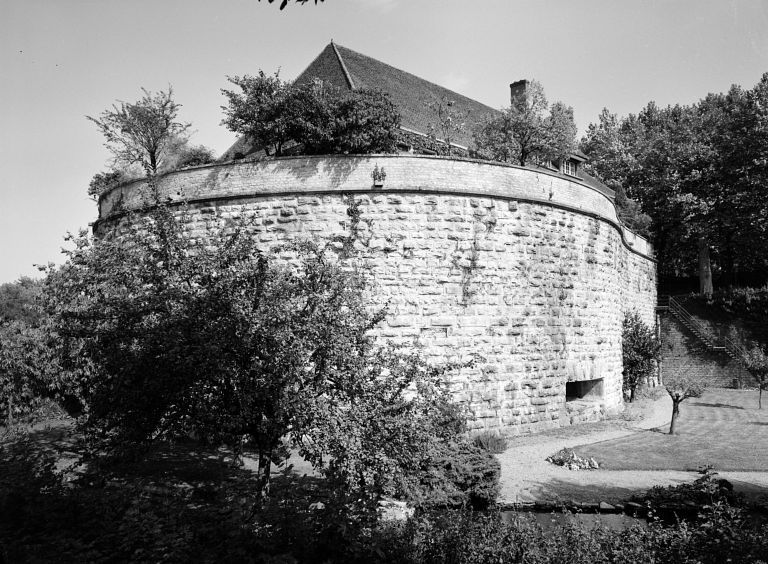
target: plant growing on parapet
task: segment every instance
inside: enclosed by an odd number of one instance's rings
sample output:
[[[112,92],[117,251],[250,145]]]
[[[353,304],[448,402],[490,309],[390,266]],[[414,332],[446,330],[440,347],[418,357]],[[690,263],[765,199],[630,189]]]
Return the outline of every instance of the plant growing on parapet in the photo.
[[[660,356],[660,344],[653,332],[643,321],[637,312],[630,312],[625,315],[622,326],[623,386],[624,393],[629,396],[629,401],[634,402],[637,387],[655,373]]]
[[[679,416],[681,403],[689,398],[696,398],[701,397],[707,387],[702,380],[695,377],[682,374],[665,375],[664,384],[665,388],[672,400],[673,406],[671,421],[670,423],[669,434],[675,434],[676,430],[676,423]]]
[[[166,91],[160,91],[155,94],[143,88],[144,97],[134,103],[120,102],[104,112],[97,118],[85,116],[95,124],[106,139],[105,145],[114,156],[113,168],[117,169],[134,165],[139,165],[150,179],[155,176],[167,157],[172,146],[179,138],[184,136],[190,125],[176,120],[181,105],[174,101],[172,86]]]
[[[741,360],[747,370],[758,386],[759,396],[758,404],[760,410],[762,407],[762,393],[764,389],[768,389],[768,356],[763,348],[755,343],[753,343],[745,349],[744,348]]]
[[[540,164],[564,158],[575,150],[576,125],[573,116],[573,109],[560,102],[548,104],[542,85],[533,79],[528,83],[524,94],[514,97],[510,107],[503,110],[501,114],[488,120],[477,127],[474,132],[475,151],[484,158],[521,165]]]
[[[222,124],[234,132],[246,136],[255,148],[262,148],[267,155],[282,156],[287,149],[305,154],[362,154],[394,151],[400,118],[396,108],[387,95],[381,91],[364,89],[345,91],[319,81],[299,85],[282,81],[277,73],[270,76],[259,70],[258,76],[228,77],[229,81],[240,88],[240,92],[222,89],[229,105],[222,106],[225,116]]]
[[[94,175],[89,184],[88,194],[92,199],[97,200],[100,195],[111,188],[112,188],[125,181],[127,178],[125,174],[122,170],[113,170],[106,172],[101,172]]]
[[[452,145],[457,134],[462,134],[465,130],[466,114],[457,110],[454,101],[444,97],[427,103],[427,108],[431,111],[434,121],[428,125],[428,130],[427,135],[430,140],[435,151],[440,154],[445,154],[450,156],[452,153]]]

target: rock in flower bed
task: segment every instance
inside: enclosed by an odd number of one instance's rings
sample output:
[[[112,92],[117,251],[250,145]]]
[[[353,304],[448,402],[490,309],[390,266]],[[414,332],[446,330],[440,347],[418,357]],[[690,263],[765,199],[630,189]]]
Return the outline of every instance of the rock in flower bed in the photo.
[[[577,455],[573,449],[564,448],[556,453],[546,458],[546,461],[550,463],[568,468],[569,470],[590,469],[598,469],[600,464],[593,458],[585,458]]]

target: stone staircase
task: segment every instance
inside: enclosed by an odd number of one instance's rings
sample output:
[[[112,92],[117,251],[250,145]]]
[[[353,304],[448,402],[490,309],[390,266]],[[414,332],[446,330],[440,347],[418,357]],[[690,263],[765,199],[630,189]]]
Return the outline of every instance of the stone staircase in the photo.
[[[732,340],[727,337],[717,337],[712,334],[710,330],[690,314],[674,296],[658,296],[657,312],[667,312],[683,325],[709,352],[725,354],[741,364],[745,352],[743,348]]]

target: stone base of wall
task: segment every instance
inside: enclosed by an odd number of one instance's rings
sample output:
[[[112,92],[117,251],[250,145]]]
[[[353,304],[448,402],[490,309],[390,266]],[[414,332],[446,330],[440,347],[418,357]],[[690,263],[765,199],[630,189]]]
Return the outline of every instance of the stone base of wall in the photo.
[[[602,403],[591,401],[576,400],[565,403],[565,415],[561,420],[562,425],[570,425],[588,422],[598,421],[604,419],[606,411]]]

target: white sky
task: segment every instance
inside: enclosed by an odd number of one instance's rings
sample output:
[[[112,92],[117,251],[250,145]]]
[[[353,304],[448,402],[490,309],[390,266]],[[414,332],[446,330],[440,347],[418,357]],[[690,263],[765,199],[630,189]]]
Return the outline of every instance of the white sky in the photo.
[[[33,263],[60,262],[64,233],[86,226],[97,217],[95,205],[87,196],[87,186],[94,173],[104,170],[109,156],[94,125],[84,118],[108,108],[115,100],[136,101],[141,95],[140,86],[155,91],[172,84],[185,121],[191,121],[197,133],[192,140],[223,153],[235,137],[220,125],[225,77],[281,69],[281,77],[291,79],[304,69],[330,40],[452,89],[497,108],[508,104],[508,83],[523,78],[535,78],[543,84],[550,100],[562,100],[573,107],[581,133],[604,106],[622,115],[640,110],[651,99],[662,105],[694,102],[711,92],[726,91],[732,83],[751,88],[768,68],[768,0],[326,0],[318,5],[290,3],[284,11],[264,0],[0,0],[0,283],[36,273]]]

